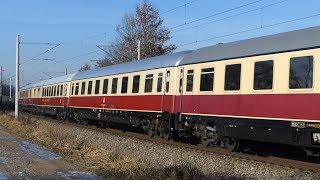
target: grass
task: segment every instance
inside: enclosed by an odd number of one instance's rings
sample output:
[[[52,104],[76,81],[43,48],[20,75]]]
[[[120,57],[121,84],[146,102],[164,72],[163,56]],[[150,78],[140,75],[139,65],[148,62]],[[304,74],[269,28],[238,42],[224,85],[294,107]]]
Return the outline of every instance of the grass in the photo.
[[[67,133],[63,130],[58,130],[52,126],[42,122],[41,119],[31,118],[28,116],[22,115],[21,120],[16,120],[10,116],[4,113],[0,115],[0,126],[4,127],[12,133],[30,141],[40,145],[58,154],[68,161],[87,171],[93,172],[103,179],[181,179],[185,180],[194,179],[243,179],[228,174],[220,173],[205,175],[198,169],[189,164],[181,166],[173,166],[160,169],[150,167],[147,162],[133,157],[126,154],[118,147],[113,147],[105,148],[92,145],[86,139],[77,137],[77,136],[71,133]]]

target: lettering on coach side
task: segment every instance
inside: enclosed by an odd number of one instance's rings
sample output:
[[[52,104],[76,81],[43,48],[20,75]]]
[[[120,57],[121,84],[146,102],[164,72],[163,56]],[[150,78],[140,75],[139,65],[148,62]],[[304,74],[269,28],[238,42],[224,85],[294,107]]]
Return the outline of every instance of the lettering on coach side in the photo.
[[[306,123],[304,122],[291,122],[291,127],[300,128],[306,128]]]
[[[320,129],[320,124],[318,123],[308,123],[307,126],[308,127]]]

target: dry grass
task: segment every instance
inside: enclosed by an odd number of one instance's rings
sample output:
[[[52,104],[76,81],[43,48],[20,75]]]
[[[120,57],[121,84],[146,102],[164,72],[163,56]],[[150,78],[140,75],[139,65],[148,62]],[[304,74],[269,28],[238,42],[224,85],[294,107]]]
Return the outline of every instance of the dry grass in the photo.
[[[230,176],[221,174],[209,175],[203,175],[200,170],[189,165],[169,167],[164,169],[159,169],[151,168],[148,163],[140,159],[135,158],[124,153],[120,147],[108,147],[108,149],[89,144],[88,139],[79,137],[61,130],[42,122],[41,120],[24,116],[18,121],[6,114],[0,114],[0,126],[4,127],[12,133],[30,141],[41,145],[63,157],[65,159],[73,163],[84,170],[96,173],[99,176],[104,179],[106,178],[110,179],[213,179],[231,179]],[[238,179],[236,178],[231,178],[232,179]]]

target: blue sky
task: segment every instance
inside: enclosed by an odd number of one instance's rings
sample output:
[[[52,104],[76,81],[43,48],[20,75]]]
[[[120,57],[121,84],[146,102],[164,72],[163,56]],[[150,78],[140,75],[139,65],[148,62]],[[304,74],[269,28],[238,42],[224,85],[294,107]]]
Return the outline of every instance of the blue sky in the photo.
[[[112,1],[98,0],[14,0],[6,1],[2,0],[0,7],[0,64],[5,68],[4,77],[7,78],[14,75],[15,61],[15,35],[20,34],[23,42],[39,42],[60,43],[61,45],[50,52],[37,58],[55,59],[56,62],[28,60],[44,51],[51,48],[51,46],[39,45],[21,45],[21,84],[23,85],[51,77],[62,75],[66,67],[72,72],[77,71],[84,63],[101,58],[104,54],[95,46],[107,44],[112,41],[115,36],[115,26],[119,24],[124,13],[133,13],[135,5],[143,0]],[[188,50],[216,44],[222,42],[228,42],[282,32],[320,25],[320,16],[266,28],[251,31],[234,35],[224,36],[226,35],[258,27],[265,26],[320,13],[319,0],[288,0],[279,4],[260,9],[265,6],[282,1],[283,0],[226,0],[222,1],[198,0],[185,6],[166,13],[164,12],[194,0],[149,0],[158,9],[167,27],[171,29],[171,42],[179,47],[176,51]],[[195,22],[195,20],[247,4],[252,2],[256,2],[250,5]],[[207,41],[180,46],[189,43],[203,40],[213,38]],[[49,76],[42,72],[46,72]]]

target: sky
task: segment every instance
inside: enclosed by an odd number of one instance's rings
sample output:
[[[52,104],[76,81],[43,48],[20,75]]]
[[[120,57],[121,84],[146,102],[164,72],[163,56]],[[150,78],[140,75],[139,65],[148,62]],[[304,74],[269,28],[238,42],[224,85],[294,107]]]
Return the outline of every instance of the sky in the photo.
[[[21,35],[20,82],[22,86],[42,80],[63,75],[67,67],[69,73],[76,72],[83,64],[88,63],[94,64],[94,61],[103,57],[104,53],[95,46],[100,45],[107,45],[115,39],[115,27],[120,23],[124,13],[134,13],[135,4],[141,4],[143,0],[120,0],[116,1],[94,0],[0,0],[0,64],[3,68],[4,82],[9,83],[8,79],[15,75],[15,50],[16,36]],[[149,0],[152,5],[159,10],[161,16],[164,20],[164,26],[170,29],[172,38],[169,43],[174,44],[178,47],[175,51],[194,50],[202,47],[272,34],[320,25],[320,9],[318,0],[228,0],[221,1],[202,0]],[[60,44],[59,46],[39,44],[27,44],[29,43],[43,43]],[[42,53],[52,48],[48,53]]]

